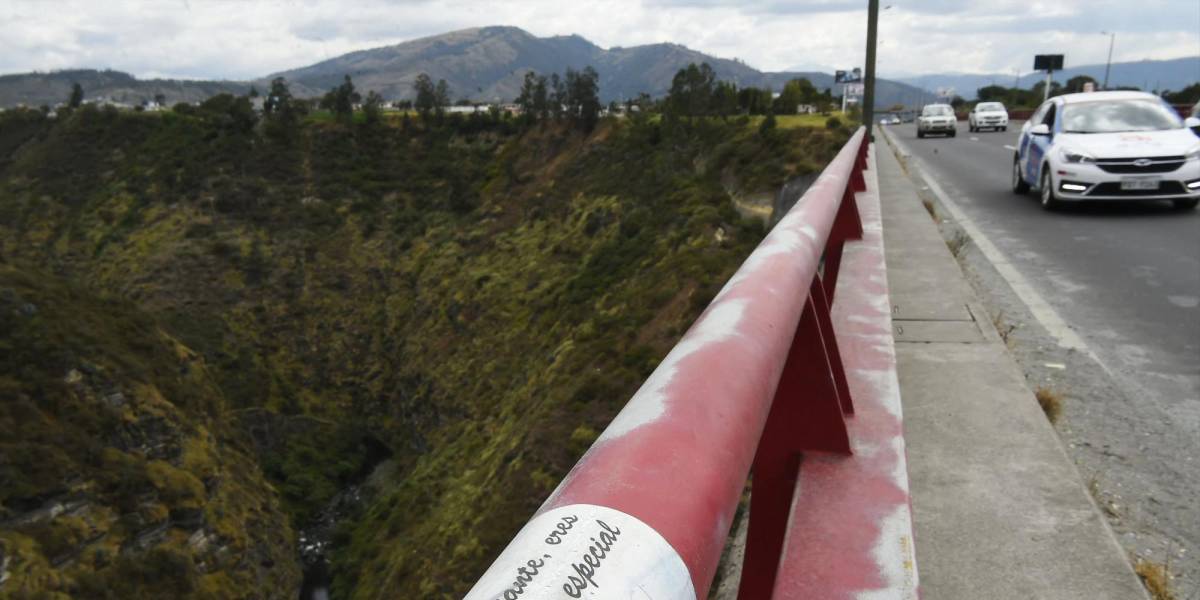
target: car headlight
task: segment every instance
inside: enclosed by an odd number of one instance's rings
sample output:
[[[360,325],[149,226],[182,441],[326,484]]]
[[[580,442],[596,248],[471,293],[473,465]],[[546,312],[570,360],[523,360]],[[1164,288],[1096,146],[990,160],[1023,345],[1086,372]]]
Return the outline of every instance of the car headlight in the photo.
[[[1063,160],[1069,163],[1089,163],[1094,162],[1094,158],[1087,154],[1068,148],[1061,148],[1059,153]]]
[[[1200,160],[1200,145],[1195,146],[1185,153],[1185,160]]]

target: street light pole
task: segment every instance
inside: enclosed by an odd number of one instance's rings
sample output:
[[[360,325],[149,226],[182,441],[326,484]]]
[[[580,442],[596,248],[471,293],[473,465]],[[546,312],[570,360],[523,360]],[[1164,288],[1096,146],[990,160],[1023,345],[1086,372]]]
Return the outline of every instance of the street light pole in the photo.
[[[869,142],[872,138],[872,130],[874,118],[876,45],[879,4],[879,0],[869,0],[868,9],[868,23],[866,49],[866,57],[864,91],[862,111],[866,133],[866,138]]]
[[[1115,32],[1106,32],[1102,31],[1101,34],[1108,35],[1110,36],[1110,44],[1103,85],[1101,89],[1108,90],[1109,77],[1112,57],[1113,48],[1115,41]]]

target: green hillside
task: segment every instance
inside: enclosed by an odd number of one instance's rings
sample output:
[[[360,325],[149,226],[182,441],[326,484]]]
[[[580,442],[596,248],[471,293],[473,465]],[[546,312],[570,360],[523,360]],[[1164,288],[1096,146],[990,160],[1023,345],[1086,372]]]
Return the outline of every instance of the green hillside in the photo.
[[[294,557],[294,535],[271,487],[264,481],[243,439],[223,415],[227,407],[201,356],[163,332],[154,321],[119,299],[97,297],[86,291],[57,282],[48,274],[0,264],[0,563],[6,576],[0,596],[11,598],[224,598],[228,597],[291,598],[301,573]]]
[[[237,102],[216,100],[198,109],[151,114],[84,108],[51,121],[30,110],[0,113],[0,297],[43,298],[31,323],[52,328],[3,338],[12,349],[42,338],[69,358],[57,362],[3,352],[1,427],[18,429],[35,416],[46,431],[13,438],[29,466],[0,464],[10,484],[0,494],[0,534],[6,554],[34,566],[26,590],[68,590],[133,568],[186,559],[179,527],[147,550],[112,550],[116,562],[104,567],[81,560],[55,568],[60,536],[91,553],[116,541],[95,540],[65,513],[42,522],[52,535],[22,530],[5,521],[50,493],[72,489],[79,477],[95,482],[83,495],[126,481],[126,462],[139,465],[159,504],[205,510],[207,528],[244,522],[243,538],[229,541],[223,555],[232,565],[195,579],[194,590],[231,598],[228,586],[258,571],[256,586],[293,595],[298,588],[299,558],[277,556],[294,531],[308,531],[347,488],[374,476],[342,516],[331,541],[334,598],[459,598],[628,398],[760,239],[763,226],[738,216],[734,198],[775,189],[790,176],[820,169],[849,136],[843,128],[759,128],[744,120],[698,120],[695,124],[605,120],[588,135],[551,121],[528,128],[497,116],[341,124],[313,116],[295,125],[259,122]],[[105,450],[125,417],[107,408],[80,424],[62,416],[85,401],[69,395],[72,367],[91,385],[95,377],[76,365],[87,359],[134,395],[150,409],[174,415],[181,453],[166,459],[135,449],[110,460]],[[134,509],[117,495],[106,501],[104,517],[119,523]],[[215,492],[200,483],[214,462],[233,472]],[[82,451],[36,445],[36,435],[78,438]],[[30,319],[5,303],[3,319]],[[267,549],[274,567],[253,567]],[[11,578],[0,585],[0,596],[14,593]]]

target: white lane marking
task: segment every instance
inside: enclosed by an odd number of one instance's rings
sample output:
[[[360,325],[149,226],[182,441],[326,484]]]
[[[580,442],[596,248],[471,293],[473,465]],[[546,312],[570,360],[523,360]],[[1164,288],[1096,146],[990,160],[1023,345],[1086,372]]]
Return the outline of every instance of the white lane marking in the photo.
[[[1004,148],[1010,150],[1016,151],[1016,147],[1011,145],[1004,145]]]
[[[1073,329],[1066,323],[1052,306],[1040,295],[1004,253],[1000,251],[949,195],[943,190],[934,177],[925,177],[928,186],[988,260],[1011,287],[1021,301],[1025,303],[1034,317],[1062,347],[1078,351],[1092,359],[1110,376],[1114,375],[1111,370]],[[933,174],[920,158],[908,153],[908,160],[916,160],[923,173]],[[895,140],[898,145],[903,145],[899,140]]]
[[[972,137],[968,138],[972,141],[979,141],[979,138],[977,137],[972,136]]]
[[[1195,308],[1200,305],[1200,299],[1195,296],[1181,295],[1170,295],[1166,297],[1171,304],[1184,308]]]

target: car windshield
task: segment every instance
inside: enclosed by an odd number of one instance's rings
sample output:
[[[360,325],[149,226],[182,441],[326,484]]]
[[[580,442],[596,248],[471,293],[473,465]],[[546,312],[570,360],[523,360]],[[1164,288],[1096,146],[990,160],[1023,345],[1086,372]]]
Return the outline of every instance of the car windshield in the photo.
[[[1003,104],[999,103],[980,103],[976,108],[976,112],[999,112],[1005,110]]]
[[[1159,102],[1152,100],[1123,100],[1121,101],[1093,101],[1067,105],[1062,109],[1062,130],[1067,133],[1105,133],[1151,131],[1175,129],[1183,126],[1177,117]]]
[[[942,105],[926,106],[923,111],[923,116],[948,116],[953,114],[951,107]]]

